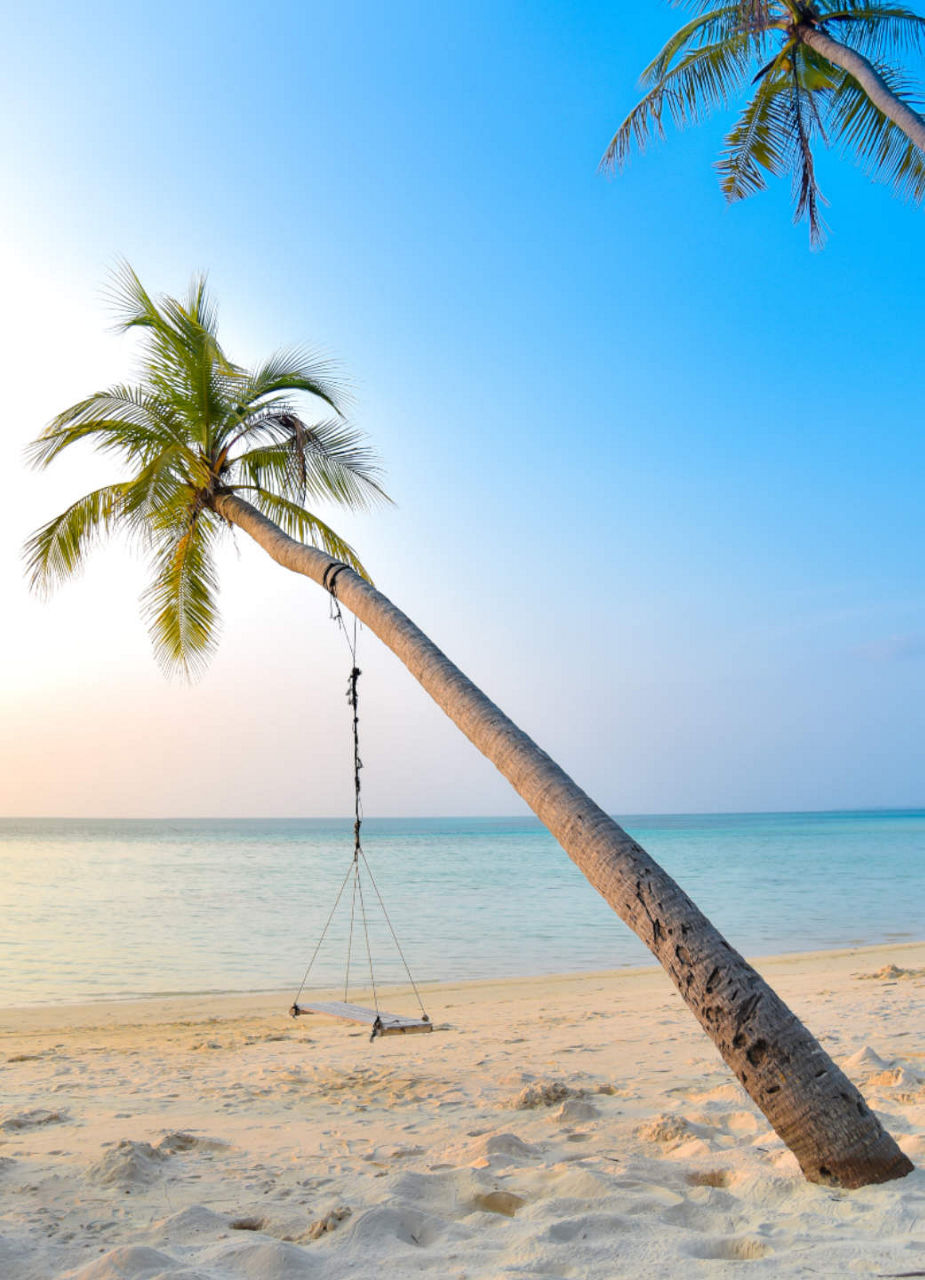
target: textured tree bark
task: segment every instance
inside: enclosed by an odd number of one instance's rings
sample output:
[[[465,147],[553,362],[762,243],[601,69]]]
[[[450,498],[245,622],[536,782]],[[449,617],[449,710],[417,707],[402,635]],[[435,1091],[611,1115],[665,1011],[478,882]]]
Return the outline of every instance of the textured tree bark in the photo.
[[[365,580],[318,549],[295,542],[246,502],[233,495],[218,495],[213,502],[217,513],[249,534],[276,562],[325,586],[386,644],[462,731],[502,773],[552,833],[586,877],[664,966],[679,992],[757,1106],[793,1152],[808,1180],[852,1188],[905,1176],[914,1167],[865,1104],[859,1092],[754,969],[725,940],[674,881],[527,736],[512,723],[403,613]]]
[[[918,148],[925,152],[925,120],[892,92],[872,64],[858,52],[835,40],[819,28],[805,24],[800,24],[792,28],[796,37],[827,60],[850,74],[880,111],[893,121]]]

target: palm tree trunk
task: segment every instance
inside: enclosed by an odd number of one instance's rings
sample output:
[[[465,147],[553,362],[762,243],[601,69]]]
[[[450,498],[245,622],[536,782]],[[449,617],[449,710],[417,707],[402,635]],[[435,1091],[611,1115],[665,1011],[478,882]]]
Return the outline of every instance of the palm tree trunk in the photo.
[[[865,1104],[859,1092],[754,969],[724,939],[674,881],[539,748],[490,701],[402,612],[360,576],[315,548],[295,542],[248,503],[230,494],[214,498],[216,512],[246,532],[278,563],[325,586],[386,644],[460,729],[499,770],[552,833],[586,877],[664,966],[683,998],[748,1093],[796,1157],[807,1179],[851,1188],[904,1176],[914,1167]]]
[[[857,51],[835,40],[819,28],[806,24],[798,24],[793,30],[795,36],[831,63],[845,71],[855,79],[868,97],[880,111],[896,124],[909,139],[925,153],[925,120],[891,91],[873,65]]]

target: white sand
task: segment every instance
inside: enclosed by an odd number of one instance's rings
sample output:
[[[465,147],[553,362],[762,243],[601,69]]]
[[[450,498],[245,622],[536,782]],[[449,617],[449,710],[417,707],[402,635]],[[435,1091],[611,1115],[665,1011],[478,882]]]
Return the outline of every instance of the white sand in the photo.
[[[426,996],[436,1033],[370,1042],[362,1029],[322,1018],[288,1019],[288,997],[197,998],[0,1012],[0,1278],[6,1280],[291,1280],[378,1276],[599,1278],[755,1275],[773,1277],[925,1274],[925,1173],[848,1194],[809,1184],[703,1036],[660,969],[430,988]],[[856,1082],[914,1162],[925,1158],[925,943],[771,959],[758,965]]]

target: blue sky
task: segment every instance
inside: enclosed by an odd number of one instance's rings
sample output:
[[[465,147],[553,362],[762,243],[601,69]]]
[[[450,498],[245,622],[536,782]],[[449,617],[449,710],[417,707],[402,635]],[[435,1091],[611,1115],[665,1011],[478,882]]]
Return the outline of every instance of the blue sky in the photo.
[[[21,448],[57,409],[130,370],[130,347],[112,334],[100,291],[117,256],[128,258],[151,288],[179,292],[195,269],[209,269],[229,351],[245,363],[282,344],[303,340],[338,358],[354,387],[354,415],[383,453],[396,509],[341,521],[383,589],[611,812],[921,805],[925,622],[922,587],[922,218],[833,154],[819,160],[831,237],[823,253],[810,253],[805,227],[792,227],[786,183],[734,209],[724,206],[713,171],[725,118],[670,136],[612,181],[596,172],[602,150],[634,99],[636,75],[680,17],[656,0],[626,16],[625,6],[356,4],[51,5],[9,15],[0,78],[8,410],[2,462],[13,483],[3,519],[4,675],[1,807],[5,813],[332,814],[348,807],[347,741],[339,753],[345,659],[319,591],[285,576],[240,542],[223,560],[224,645],[206,680],[193,690],[162,682],[136,612],[144,568],[114,548],[47,605],[27,598],[16,549],[30,529],[108,473],[106,461],[75,459],[38,478],[22,471]],[[518,813],[521,803],[370,638],[363,640],[367,678],[367,808],[370,813]]]

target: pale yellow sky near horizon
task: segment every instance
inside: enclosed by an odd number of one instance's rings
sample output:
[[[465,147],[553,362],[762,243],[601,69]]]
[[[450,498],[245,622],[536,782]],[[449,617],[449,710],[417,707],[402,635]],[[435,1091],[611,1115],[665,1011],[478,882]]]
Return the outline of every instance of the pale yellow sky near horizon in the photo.
[[[117,543],[95,549],[84,572],[43,601],[27,591],[21,556],[22,541],[37,525],[112,474],[113,460],[76,448],[39,474],[26,468],[22,449],[54,413],[89,391],[132,376],[131,344],[110,332],[112,319],[101,296],[106,275],[66,280],[7,248],[0,250],[0,275],[17,304],[0,314],[0,347],[13,371],[0,459],[8,479],[6,500],[0,509],[0,589],[6,602],[6,622],[0,630],[0,816],[95,816],[332,815],[350,811],[349,725],[343,692],[350,663],[343,639],[329,620],[327,600],[316,586],[282,571],[239,535],[221,551],[223,633],[217,654],[199,684],[166,680],[154,660],[136,603],[146,581],[144,564]],[[485,812],[521,812],[522,804],[372,636],[363,636],[361,651],[367,810],[379,814],[453,811],[461,788]],[[369,531],[375,517],[337,519],[341,528]]]

